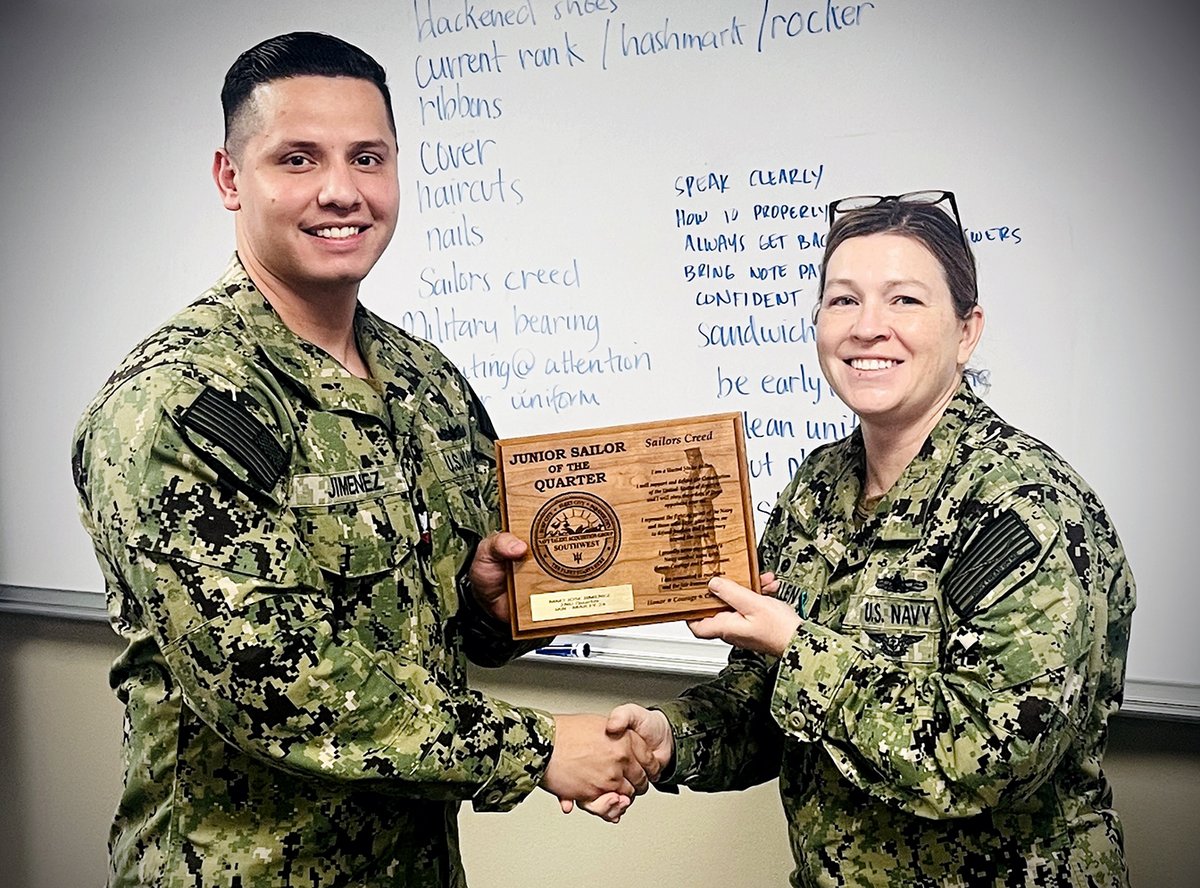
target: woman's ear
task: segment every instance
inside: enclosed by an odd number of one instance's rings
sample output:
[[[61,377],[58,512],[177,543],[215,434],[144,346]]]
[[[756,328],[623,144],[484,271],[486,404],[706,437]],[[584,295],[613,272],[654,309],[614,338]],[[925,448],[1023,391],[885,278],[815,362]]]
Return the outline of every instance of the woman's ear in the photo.
[[[959,345],[957,362],[960,366],[964,366],[968,363],[973,352],[981,337],[985,325],[983,309],[975,303],[966,318],[962,320],[962,334]]]

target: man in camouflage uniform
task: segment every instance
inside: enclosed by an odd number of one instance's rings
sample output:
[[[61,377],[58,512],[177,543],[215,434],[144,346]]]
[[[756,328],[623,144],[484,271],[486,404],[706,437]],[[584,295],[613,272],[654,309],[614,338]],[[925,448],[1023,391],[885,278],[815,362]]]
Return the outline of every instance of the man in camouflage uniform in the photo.
[[[496,534],[497,500],[491,423],[464,379],[435,348],[384,322],[357,302],[358,285],[391,238],[398,203],[395,132],[382,69],[361,51],[326,35],[295,34],[269,40],[239,57],[226,79],[226,146],[218,152],[213,172],[226,207],[236,212],[238,253],[216,286],[134,349],[87,408],[76,434],[73,465],[83,517],[103,570],[113,625],[129,644],[112,668],[111,682],[125,705],[124,789],[111,835],[112,886],[464,886],[455,824],[459,798],[481,810],[508,810],[540,784],[566,800],[645,788],[629,737],[606,738],[600,716],[558,716],[505,703],[468,688],[463,657],[495,666],[528,648],[513,644],[504,621],[503,561],[524,551],[516,539]]]

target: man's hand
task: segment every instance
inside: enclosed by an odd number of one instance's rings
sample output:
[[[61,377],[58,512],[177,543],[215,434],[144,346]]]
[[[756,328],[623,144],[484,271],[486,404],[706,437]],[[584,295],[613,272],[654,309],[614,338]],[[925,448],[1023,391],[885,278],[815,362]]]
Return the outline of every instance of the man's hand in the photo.
[[[610,823],[619,823],[621,816],[633,803],[633,798],[617,793],[607,793],[593,800],[574,802],[570,800],[560,799],[560,804],[564,813],[569,813],[576,807],[593,815],[601,818]]]
[[[688,622],[689,628],[698,638],[719,638],[735,646],[778,657],[782,655],[802,621],[792,606],[773,597],[757,594],[724,577],[714,577],[708,584],[709,591],[734,609],[706,618]],[[771,582],[763,586],[777,588],[772,575]]]
[[[513,534],[501,531],[489,535],[482,540],[477,548],[469,573],[469,579],[478,604],[494,618],[503,623],[510,623],[509,605],[507,595],[507,565],[524,557],[528,550],[528,545]]]
[[[638,734],[626,732],[612,733],[606,731],[606,719],[599,714],[555,715],[556,730],[554,748],[541,785],[559,798],[564,812],[571,812],[577,799],[591,812],[615,823],[635,796],[646,791],[651,776],[657,776],[659,767]],[[617,800],[613,795],[620,795],[625,801]]]
[[[625,704],[615,708],[608,718],[605,731],[612,739],[628,735],[633,743],[633,748],[651,780],[657,779],[673,756],[673,736],[665,717],[661,712],[651,711],[635,704]],[[633,798],[619,793],[608,793],[593,799],[573,802],[569,799],[560,798],[563,813],[569,813],[576,806],[609,822],[617,823],[622,815],[633,802]]]

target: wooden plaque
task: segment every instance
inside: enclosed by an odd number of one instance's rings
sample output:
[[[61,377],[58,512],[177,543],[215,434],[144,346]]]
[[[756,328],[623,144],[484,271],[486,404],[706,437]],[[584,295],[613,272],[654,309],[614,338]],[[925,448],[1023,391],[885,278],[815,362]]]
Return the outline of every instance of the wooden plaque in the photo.
[[[531,553],[509,573],[509,591],[514,639],[708,616],[724,607],[707,589],[707,579],[719,573],[757,591],[759,580],[741,415],[731,413],[501,440],[496,442],[503,527],[528,542]]]

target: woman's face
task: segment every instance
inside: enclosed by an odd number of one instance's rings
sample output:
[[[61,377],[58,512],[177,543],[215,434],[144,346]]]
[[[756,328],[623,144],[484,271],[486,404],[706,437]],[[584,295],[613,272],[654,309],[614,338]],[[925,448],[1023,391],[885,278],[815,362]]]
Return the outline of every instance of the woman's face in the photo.
[[[827,263],[825,287],[817,320],[817,353],[824,375],[840,398],[858,415],[864,426],[901,430],[923,426],[931,428],[956,390],[964,368],[983,330],[983,311],[976,305],[965,320],[956,318],[945,275],[937,259],[919,240],[899,234],[885,233],[850,238],[838,246]]]

